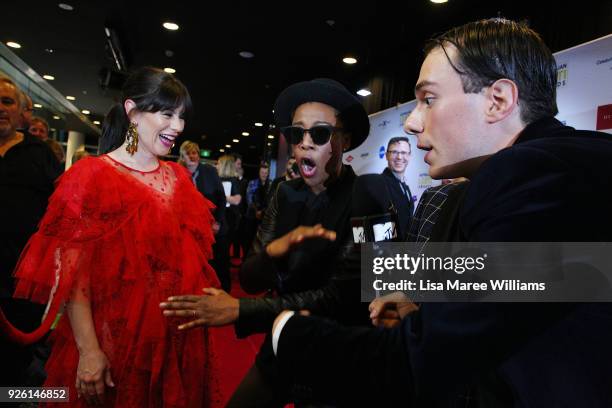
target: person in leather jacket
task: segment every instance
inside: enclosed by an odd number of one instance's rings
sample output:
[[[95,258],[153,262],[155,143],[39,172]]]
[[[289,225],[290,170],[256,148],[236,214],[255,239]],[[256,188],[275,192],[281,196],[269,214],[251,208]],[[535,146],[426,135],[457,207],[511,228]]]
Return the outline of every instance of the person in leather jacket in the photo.
[[[212,288],[204,289],[205,296],[174,296],[162,305],[165,316],[181,316],[194,318],[178,327],[184,329],[205,325],[222,325],[234,323],[237,335],[241,337],[260,332],[269,332],[275,317],[284,309],[307,310],[311,313],[326,316],[348,325],[369,323],[366,305],[359,302],[359,255],[353,252],[353,237],[350,223],[351,211],[351,196],[355,175],[351,167],[342,163],[342,153],[364,141],[369,131],[369,120],[361,103],[342,85],[330,79],[317,79],[291,85],[279,95],[274,108],[277,125],[292,147],[302,178],[281,183],[273,193],[251,250],[240,271],[240,283],[247,293],[274,292],[276,296],[237,299],[222,291]],[[275,374],[271,341],[267,337],[257,358],[256,364],[247,375],[230,402],[230,406],[243,406],[248,400],[261,406],[275,406],[281,404],[280,387],[286,392],[286,385]],[[274,389],[263,387],[262,383],[274,383]],[[353,263],[353,267],[340,267],[342,263]]]

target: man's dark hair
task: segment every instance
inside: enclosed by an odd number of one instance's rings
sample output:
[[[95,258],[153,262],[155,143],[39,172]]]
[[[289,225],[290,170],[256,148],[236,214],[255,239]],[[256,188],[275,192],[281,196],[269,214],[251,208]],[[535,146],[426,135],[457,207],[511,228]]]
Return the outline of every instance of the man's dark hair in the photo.
[[[387,145],[387,150],[386,148],[387,152],[391,146],[397,143],[402,142],[406,142],[409,146],[409,152],[411,152],[411,146],[410,142],[408,138],[404,136],[399,136],[401,137],[394,137],[390,139]]]
[[[464,93],[478,93],[485,87],[492,85],[496,80],[504,78],[509,79],[516,83],[519,93],[519,104],[521,120],[526,124],[545,117],[554,117],[558,112],[556,97],[557,67],[554,57],[539,35],[525,24],[501,18],[495,18],[470,23],[452,29],[427,42],[424,55],[439,47],[444,51],[452,67],[461,77]],[[456,62],[451,60],[445,47],[451,43],[457,50]]]
[[[269,169],[269,163],[268,163],[264,161],[260,162],[259,168],[262,169],[260,168],[265,168]]]

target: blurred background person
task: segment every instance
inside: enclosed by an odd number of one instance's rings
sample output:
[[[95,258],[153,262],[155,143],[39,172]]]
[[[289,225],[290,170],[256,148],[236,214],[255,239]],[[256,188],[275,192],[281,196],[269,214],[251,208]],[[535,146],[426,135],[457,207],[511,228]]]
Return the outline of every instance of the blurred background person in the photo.
[[[240,239],[237,237],[241,216],[240,209],[240,205],[243,199],[240,190],[240,184],[238,180],[234,156],[230,155],[223,155],[218,159],[217,166],[218,174],[223,186],[226,200],[226,209],[225,218],[227,222],[228,233],[227,234],[230,243]],[[231,287],[231,280],[228,272],[228,280],[222,283],[223,287],[228,293]],[[226,255],[229,259],[229,246]]]
[[[229,268],[229,252],[228,229],[227,223],[225,218],[226,210],[226,199],[223,186],[215,168],[208,164],[200,162],[200,148],[198,144],[192,141],[187,140],[181,144],[179,153],[180,155],[179,163],[187,168],[191,175],[194,184],[200,193],[215,205],[213,212],[215,222],[213,225],[213,231],[215,234],[215,243],[213,246],[213,259],[211,263],[215,270],[224,290],[229,291],[231,279]]]
[[[27,132],[30,126],[33,113],[33,103],[31,98],[27,94],[20,90],[19,95],[19,102],[21,106],[21,117],[20,124],[18,129],[24,132]]]
[[[74,153],[71,164],[73,165],[80,160],[86,157],[89,157],[90,155],[87,151],[83,149],[79,149]]]
[[[63,171],[65,164],[66,159],[64,149],[60,143],[53,139],[49,138],[49,130],[50,130],[48,122],[44,119],[33,115],[29,121],[29,125],[28,132],[33,136],[45,142],[50,148],[60,164],[61,170]]]
[[[269,188],[268,197],[267,201],[269,202],[270,198],[273,196],[277,189],[279,184],[284,181],[292,180],[301,177],[297,163],[294,157],[290,157],[287,162],[285,173],[273,180]]]
[[[385,155],[388,164],[382,173],[392,200],[393,205],[398,217],[398,229],[397,234],[402,240],[406,237],[414,211],[414,200],[405,176],[410,159],[411,151],[411,146],[408,138],[404,136],[390,138]]]
[[[269,164],[265,162],[261,162],[258,171],[258,178],[250,181],[247,188],[247,202],[246,225],[246,236],[248,240],[248,247],[250,247],[257,231],[257,229],[263,217],[263,213],[267,207],[268,191],[269,193],[271,183],[269,179]]]
[[[44,142],[51,150],[56,158],[59,164],[60,171],[63,172],[65,167],[66,158],[63,146],[55,140],[48,137]]]
[[[0,227],[3,231],[0,235],[0,306],[9,319],[21,330],[30,331],[39,326],[44,310],[43,306],[21,299],[13,299],[14,285],[12,274],[20,254],[45,212],[49,198],[54,190],[54,182],[60,174],[59,164],[48,147],[43,142],[27,133],[17,131],[23,124],[23,108],[21,91],[13,81],[0,75],[0,198]],[[40,385],[45,376],[40,370],[33,373],[30,368],[37,345],[26,347],[7,342],[4,338],[0,338],[0,360],[2,364],[0,371],[0,386],[33,386]]]
[[[239,205],[240,219],[234,239],[231,243],[231,249],[232,257],[242,260],[246,256],[250,243],[246,237],[246,220],[247,204],[246,197],[248,184],[248,180],[244,176],[244,169],[241,155],[237,153],[233,153],[239,186],[240,195],[243,197]]]
[[[33,116],[30,121],[30,124],[28,130],[31,135],[36,137],[43,141],[47,140],[49,135],[49,127],[48,123],[45,119],[35,116]]]

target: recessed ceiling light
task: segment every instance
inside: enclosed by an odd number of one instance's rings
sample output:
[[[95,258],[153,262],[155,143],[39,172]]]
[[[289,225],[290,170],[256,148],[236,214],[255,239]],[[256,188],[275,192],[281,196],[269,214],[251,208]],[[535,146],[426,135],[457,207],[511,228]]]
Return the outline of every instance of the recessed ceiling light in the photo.
[[[270,146],[273,144],[269,142],[267,145]]]
[[[262,123],[258,122],[257,121],[254,125],[257,127],[262,127],[263,125]]]
[[[243,51],[239,52],[239,54],[242,58],[249,59],[254,57],[255,56],[254,53],[253,53],[249,51]]]
[[[274,135],[270,135],[272,134],[268,135],[268,139],[274,139]]]
[[[100,121],[95,120],[94,119],[93,124],[98,125],[100,125]]]
[[[75,8],[71,5],[66,3],[59,3],[58,6],[60,8],[67,11],[73,11],[74,9]]]
[[[357,94],[361,96],[368,96],[372,93],[368,90],[366,89],[362,89],[358,91],[357,90]]]
[[[7,46],[13,48],[17,49],[21,48],[21,46],[20,44],[15,42],[10,41],[6,43]]]
[[[165,69],[164,67],[164,71],[171,74],[173,74],[177,71],[175,69],[170,67],[166,67]]]
[[[53,117],[54,120],[58,120],[61,118],[59,116],[55,115]]]
[[[179,28],[178,24],[171,22],[164,22],[162,26],[168,30],[175,31],[179,29]]]
[[[343,62],[350,65],[357,63],[357,59],[352,57],[345,57],[344,59],[343,57]]]
[[[227,148],[231,148],[231,145],[227,144],[224,146]]]
[[[90,115],[88,114],[92,113],[88,110],[84,109],[83,111],[82,109],[82,113],[86,115]]]
[[[249,136],[250,135],[249,132],[242,132],[242,136]]]
[[[226,151],[222,148],[218,150],[220,151],[219,152],[223,153],[224,152]]]
[[[37,108],[42,108],[42,105],[37,103],[36,103],[32,105],[34,106],[32,107]]]
[[[429,0],[433,3],[442,4],[440,3],[445,3],[449,0]]]
[[[67,101],[68,100],[74,101],[77,99],[73,96],[66,96]]]
[[[233,139],[232,142],[235,143],[239,143],[239,139]]]
[[[45,48],[45,51],[48,53],[52,53],[55,51],[51,48]]]
[[[55,78],[54,76],[50,75],[46,74],[48,75],[43,75],[43,78],[50,81],[54,80]]]

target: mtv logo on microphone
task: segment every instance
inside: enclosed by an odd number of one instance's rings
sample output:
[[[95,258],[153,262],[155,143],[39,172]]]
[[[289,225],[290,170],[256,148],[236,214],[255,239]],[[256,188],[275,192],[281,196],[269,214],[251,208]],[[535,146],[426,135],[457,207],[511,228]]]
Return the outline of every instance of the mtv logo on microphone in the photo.
[[[394,221],[380,224],[373,224],[374,242],[386,241],[397,238],[397,233]]]
[[[354,227],[352,228],[354,241],[355,244],[365,243],[366,241],[365,231],[363,226],[359,227]]]

